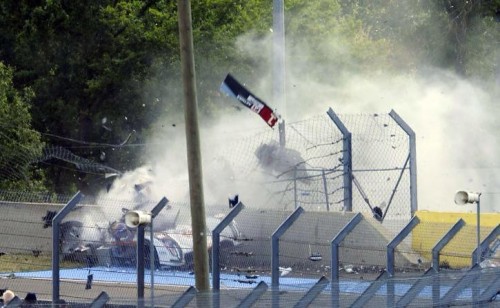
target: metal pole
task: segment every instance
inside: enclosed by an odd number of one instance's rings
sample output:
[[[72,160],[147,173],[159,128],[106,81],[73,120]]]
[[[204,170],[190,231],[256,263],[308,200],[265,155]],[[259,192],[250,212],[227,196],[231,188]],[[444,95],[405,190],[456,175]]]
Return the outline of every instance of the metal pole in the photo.
[[[346,127],[331,107],[327,112],[328,115],[337,127],[341,132],[343,136],[343,155],[342,159],[344,176],[343,178],[344,186],[344,210],[350,212],[352,211],[352,184],[353,180],[352,171],[352,134],[348,131]]]
[[[477,258],[478,255],[482,257],[482,252],[486,250],[491,243],[492,242],[500,235],[500,224],[498,224],[486,237],[481,243],[480,246],[481,253],[479,255],[477,252],[477,248],[476,248],[471,255],[472,261],[471,267],[478,263],[480,263]]]
[[[137,287],[138,307],[144,307],[144,263],[145,265],[144,258],[144,244],[145,226],[139,225],[137,229],[137,234],[136,232],[137,239],[136,241],[137,245],[136,249],[138,250],[136,255],[137,259],[136,263],[137,269]]]
[[[358,213],[345,225],[331,241],[331,293],[332,307],[340,307],[340,303],[339,296],[340,298],[339,275],[339,245],[345,238],[358,224],[362,219],[362,214]]]
[[[52,302],[55,303],[59,300],[60,294],[60,269],[59,258],[60,256],[59,251],[60,223],[73,208],[79,203],[83,196],[79,191],[73,197],[52,219],[52,261],[51,259],[52,267]]]
[[[105,307],[106,303],[108,302],[110,298],[108,294],[104,291],[102,291],[98,296],[89,306],[89,308],[100,308]]]
[[[389,114],[393,119],[405,132],[409,138],[410,174],[410,189],[411,215],[413,216],[418,209],[417,190],[417,175],[416,152],[416,134],[408,124],[392,109]]]
[[[275,103],[279,110],[279,114],[281,114],[283,118],[286,118],[285,80],[285,44],[284,21],[284,0],[273,0],[273,86],[273,98]],[[284,146],[283,142],[282,146]]]
[[[482,254],[480,246],[480,195],[479,193],[477,204],[477,260],[478,264],[480,264],[482,260],[481,261]]]
[[[298,205],[298,201],[297,186],[297,166],[295,166],[294,171],[294,201],[295,207],[293,208],[297,209]]]
[[[271,275],[272,287],[275,288],[279,287],[279,243],[280,237],[284,234],[299,217],[304,211],[302,207],[298,207],[274,232],[271,237],[271,271],[272,271]]]
[[[206,221],[204,204],[200,142],[196,91],[194,58],[193,49],[191,6],[189,0],[178,0],[179,29],[180,37],[180,50],[182,66],[183,87],[185,102],[185,124],[189,178],[191,215],[194,257],[194,268],[196,289],[201,292],[208,291],[210,287],[209,280],[209,265],[208,258]]]
[[[394,267],[395,257],[395,249],[410,233],[420,222],[420,219],[415,215],[410,221],[394,238],[387,246],[387,266],[386,266],[388,274],[392,277],[395,273]]]
[[[460,230],[465,224],[466,223],[462,220],[464,219],[459,219],[447,232],[436,244],[432,249],[432,268],[436,271],[434,272],[439,272],[440,268],[439,267],[440,252],[452,239]]]
[[[363,217],[361,213],[357,213],[337,234],[331,241],[331,279],[332,283],[339,283],[339,265],[340,261],[339,246],[340,244],[351,231],[359,224]]]
[[[154,281],[155,261],[155,251],[154,242],[153,223],[154,219],[151,219],[150,226],[150,252],[149,250],[150,258],[150,289],[151,307],[154,307]]]
[[[243,203],[239,202],[223,220],[216,226],[212,232],[212,290],[220,290],[220,255],[220,234],[234,219],[240,212],[244,207]]]
[[[286,145],[286,135],[285,120],[283,120],[278,123],[279,135],[279,139],[280,145],[283,149]]]
[[[322,176],[324,189],[325,197],[326,207],[327,211],[330,211],[329,203],[328,190],[326,177],[324,168],[323,170],[322,168]]]

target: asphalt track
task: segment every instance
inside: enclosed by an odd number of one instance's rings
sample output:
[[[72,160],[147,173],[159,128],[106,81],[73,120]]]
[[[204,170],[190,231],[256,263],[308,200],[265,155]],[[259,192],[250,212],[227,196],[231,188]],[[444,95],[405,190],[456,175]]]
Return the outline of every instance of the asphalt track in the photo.
[[[95,268],[65,269],[60,269],[61,289],[61,294],[67,293],[63,288],[71,286],[85,286],[89,274],[93,275],[92,290],[83,290],[79,287],[75,288],[82,290],[82,297],[92,299],[99,294],[98,290],[105,288],[107,293],[113,298],[113,293],[119,298],[128,297],[132,298],[136,297],[136,288],[137,274],[133,268],[118,268],[96,267]],[[52,285],[51,281],[52,271],[38,271],[36,272],[23,272],[11,274],[0,274],[0,288],[24,289],[43,294],[52,294]],[[153,276],[156,296],[160,296],[184,291],[190,286],[195,286],[194,274],[190,272],[156,270]],[[271,286],[271,276],[258,276],[252,279],[248,279],[244,275],[221,273],[221,289],[253,289],[261,280]],[[292,277],[280,277],[280,290],[306,293],[319,279]],[[342,279],[339,285],[340,293],[361,294],[370,285],[371,281],[349,280]],[[396,283],[395,288],[395,296],[403,296],[411,287],[411,283]],[[422,290],[419,296],[423,298],[432,298],[432,287],[428,286]],[[470,289],[466,289],[460,294],[459,299],[470,298],[472,294]],[[144,279],[146,287],[150,285],[151,281],[150,271],[146,270]],[[377,295],[386,295],[386,289],[384,285],[377,293]],[[450,288],[446,286],[441,286],[441,292],[443,296]],[[324,291],[330,291],[329,285]]]

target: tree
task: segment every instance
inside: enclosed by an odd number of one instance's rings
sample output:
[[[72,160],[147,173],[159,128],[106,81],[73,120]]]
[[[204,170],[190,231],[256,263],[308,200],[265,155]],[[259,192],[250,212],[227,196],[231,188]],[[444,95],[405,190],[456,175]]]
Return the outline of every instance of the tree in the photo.
[[[15,89],[12,82],[13,74],[12,70],[0,62],[0,146],[2,150],[0,153],[0,189],[11,189],[20,190],[41,189],[43,186],[43,173],[37,168],[35,163],[42,153],[43,144],[40,140],[40,134],[31,127],[31,116],[29,110],[29,101],[33,95],[29,88],[20,92]]]
[[[33,125],[48,145],[60,146],[89,161],[95,161],[121,171],[131,170],[145,163],[142,146],[127,146],[131,143],[143,144],[156,128],[153,124],[159,121],[174,124],[182,114],[177,12],[176,1],[160,0],[89,0],[79,1],[57,0],[45,1],[9,0],[0,2],[0,60],[13,69],[13,87],[21,92],[26,88],[33,89],[34,96],[29,102]],[[453,29],[446,6],[459,0],[411,1],[373,0],[285,0],[285,19],[288,70],[290,74],[330,84],[335,83],[346,73],[354,72],[366,74],[380,70],[414,69],[427,64],[449,68],[460,62],[467,74],[480,71],[490,75],[497,57],[487,55],[499,53],[494,48],[499,32],[493,26],[498,9],[498,0],[474,2],[480,13],[474,13],[478,21],[473,28],[467,22],[466,43],[459,47],[451,40]],[[259,95],[264,98],[270,97],[269,69],[273,52],[271,46],[272,2],[263,0],[199,0],[192,5],[198,99],[202,121],[215,118],[231,104],[221,104],[219,85],[227,73],[245,77],[245,82],[268,85]],[[47,171],[51,189],[62,194],[87,186],[102,175],[82,172],[73,167],[48,164]],[[488,33],[483,36],[470,36],[471,30],[475,33]],[[474,57],[474,53],[480,53],[482,57]],[[120,145],[126,139],[128,144]]]
[[[340,77],[346,72],[353,72],[364,73],[385,66],[390,69],[388,60],[389,50],[388,41],[380,37],[372,36],[363,23],[362,19],[355,14],[345,14],[341,5],[341,1],[330,1],[324,0],[312,1],[294,0],[287,5],[287,21],[286,25],[287,39],[287,48],[291,48],[290,55],[304,58],[297,61],[292,58],[288,62],[295,63],[308,62],[316,64],[311,67],[319,70],[316,77],[320,80],[325,78],[334,84],[336,78]],[[303,72],[307,75],[315,72]],[[304,70],[303,66],[299,69]]]
[[[58,0],[45,2],[19,1],[6,1],[1,6],[2,24],[2,58],[15,67],[15,87],[31,86],[35,93],[32,106],[34,125],[41,131],[46,140],[74,151],[80,156],[100,161],[100,157],[105,157],[103,162],[122,170],[132,169],[141,164],[137,148],[107,146],[103,148],[95,144],[118,144],[134,131],[135,140],[141,140],[142,130],[161,113],[162,106],[158,100],[143,102],[142,83],[147,79],[152,67],[162,65],[171,60],[178,50],[176,42],[176,19],[172,18],[175,12],[170,1],[90,1],[74,2]],[[88,176],[92,179],[94,175],[86,175],[76,170],[61,173],[59,166],[52,166],[50,171],[54,189],[59,192],[68,192],[77,178],[81,179],[79,187],[86,184]],[[64,137],[54,139],[53,135]]]
[[[141,147],[108,146],[114,144],[119,144],[131,134],[130,142],[141,143],[145,141],[152,125],[160,117],[172,117],[182,112],[182,102],[180,98],[180,72],[176,1],[121,1],[91,0],[75,2],[62,0],[44,1],[23,1],[5,1],[0,4],[0,59],[14,67],[14,86],[19,89],[30,86],[35,94],[32,103],[33,124],[42,134],[47,143],[63,147],[82,157],[97,161],[122,171],[130,170],[143,164]],[[194,10],[196,51],[198,60],[200,107],[203,113],[210,115],[214,109],[214,95],[223,76],[234,61],[224,61],[228,57],[232,60],[238,57],[232,45],[232,40],[247,28],[246,23],[257,19],[249,6],[259,1],[247,1],[207,0],[197,4]],[[52,190],[66,194],[73,189],[75,181],[80,190],[100,175],[86,174],[69,166],[54,165],[49,167]]]
[[[370,37],[388,40],[391,45],[392,59],[402,68],[418,69],[429,66],[452,70],[465,77],[480,77],[484,80],[491,79],[496,73],[494,68],[498,62],[498,45],[500,41],[500,24],[498,20],[500,9],[500,0],[481,0],[477,1],[461,0],[438,0],[430,1],[426,0],[404,1],[382,0],[350,0],[341,2],[344,13],[358,18],[362,21],[364,29],[369,33]]]

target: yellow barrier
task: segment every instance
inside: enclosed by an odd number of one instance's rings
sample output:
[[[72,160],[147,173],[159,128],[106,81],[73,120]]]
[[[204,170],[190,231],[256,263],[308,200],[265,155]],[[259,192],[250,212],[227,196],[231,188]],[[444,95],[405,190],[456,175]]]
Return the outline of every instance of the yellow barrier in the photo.
[[[413,231],[412,238],[412,244],[413,250],[417,252],[429,261],[432,260],[432,249],[437,243],[456,222],[461,218],[466,223],[450,242],[443,249],[440,254],[440,262],[442,267],[448,265],[452,268],[463,268],[471,266],[471,255],[477,246],[477,213],[471,213],[432,212],[428,211],[417,211],[416,215],[420,220],[420,222]],[[480,216],[480,236],[481,242],[500,222],[500,213],[482,213]]]

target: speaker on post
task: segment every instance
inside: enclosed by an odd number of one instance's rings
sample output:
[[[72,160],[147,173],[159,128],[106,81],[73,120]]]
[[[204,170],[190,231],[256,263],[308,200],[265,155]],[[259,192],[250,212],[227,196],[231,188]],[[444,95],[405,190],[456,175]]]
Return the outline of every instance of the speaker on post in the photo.
[[[151,223],[151,213],[146,212],[142,211],[130,211],[125,214],[125,224],[130,228],[135,228],[139,226],[139,225],[143,225]]]
[[[455,196],[454,200],[457,205],[464,205],[468,203],[477,203],[479,200],[480,194],[478,193],[463,191],[458,191],[455,195]]]

